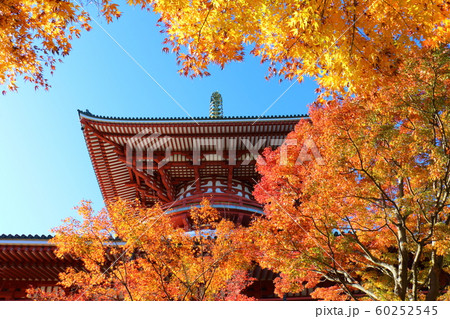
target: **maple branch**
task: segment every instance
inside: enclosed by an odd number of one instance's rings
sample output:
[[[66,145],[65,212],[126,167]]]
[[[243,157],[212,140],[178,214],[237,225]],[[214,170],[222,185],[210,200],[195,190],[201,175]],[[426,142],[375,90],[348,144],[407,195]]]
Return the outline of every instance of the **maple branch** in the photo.
[[[144,248],[141,243],[141,245],[142,249],[145,254],[149,255],[154,259],[159,262],[163,264],[163,266],[167,268],[170,273],[184,286],[188,289],[188,286],[185,281],[182,280],[169,264],[166,263],[162,258],[158,258],[153,252],[149,250]],[[168,246],[177,257],[181,260],[181,258],[178,254],[176,250],[169,244]],[[185,277],[188,278],[187,274],[184,268],[185,266],[183,262],[182,265],[185,272]],[[162,239],[165,239],[164,235]],[[150,259],[149,262],[153,262]]]
[[[328,0],[324,0],[323,3],[322,9],[320,15],[322,23],[324,23],[324,15],[327,3]]]
[[[173,299],[173,298],[169,293],[166,288],[167,282],[164,280],[161,268],[157,267],[155,262],[148,261],[158,276],[160,282],[162,287],[163,291],[167,298],[167,300],[172,301]]]
[[[331,254],[330,256],[333,264],[332,269],[338,274],[340,273],[339,271],[336,263],[336,259],[334,250],[331,245],[330,238],[329,234],[326,238],[327,240],[327,245],[329,250]],[[356,299],[348,288],[342,276],[337,276],[338,282],[340,282],[343,288],[349,296],[350,295],[355,301]],[[341,274],[351,282],[355,282],[355,280],[350,276],[346,270],[344,270]],[[328,231],[327,234],[329,233]]]
[[[425,210],[422,203],[420,202],[419,198],[416,198],[415,201],[419,207],[422,216],[429,224],[430,222],[430,220],[429,220]],[[413,196],[416,197],[417,192],[415,192],[411,184],[410,177],[407,177],[406,180],[406,184],[408,188],[408,189]]]
[[[357,20],[356,15],[356,11],[357,1],[355,0],[353,1],[354,9],[353,15],[352,30],[352,38],[350,46],[349,55],[350,59],[351,59],[354,43],[355,38],[356,24]]]
[[[375,300],[379,300],[379,297],[378,297],[371,291],[367,289],[356,281],[352,281],[354,282],[347,282],[346,284],[363,292],[367,295],[372,299]],[[338,274],[343,275],[336,278],[332,276],[327,272],[319,271],[314,271],[322,275],[326,279],[332,282],[339,282],[339,277],[345,276],[343,277],[347,278],[345,273],[340,271],[336,270],[336,274]]]
[[[289,52],[302,37],[300,34],[299,36],[297,36],[295,40],[286,50],[285,55],[285,59],[288,60],[288,54]]]
[[[407,29],[410,29],[410,27],[406,21],[401,13],[397,10],[395,8],[392,4],[388,1],[383,0],[383,2],[392,8],[392,10],[396,12],[401,18],[404,24],[406,25]]]
[[[352,230],[352,234],[354,234],[354,238],[359,247],[362,249],[365,254],[361,255],[376,265],[390,271],[393,278],[396,278],[397,274],[397,270],[391,265],[383,262],[374,256],[372,254],[368,249],[359,239],[357,232],[353,230],[353,227],[348,217],[344,218],[346,219],[350,226]]]
[[[380,226],[374,228],[372,224],[370,229],[368,226],[363,225],[357,221],[352,222],[360,227],[361,228],[356,228],[353,226],[350,228],[343,228],[346,229],[351,229],[352,231],[371,232],[378,232],[384,228],[388,226],[386,220],[385,220],[384,224]],[[348,219],[348,216],[345,217]],[[349,223],[351,223],[350,221]]]
[[[129,288],[128,280],[127,267],[126,262],[122,261],[124,272],[124,282],[125,288],[129,296],[131,301],[133,301],[133,297]]]
[[[226,257],[230,254],[235,251],[235,249],[231,249],[233,250],[230,250],[218,259],[213,262],[205,271],[207,271],[211,268],[215,266],[216,262],[217,263]],[[183,296],[181,300],[185,300],[186,297],[189,292],[191,292],[191,287],[192,289],[193,284],[197,282],[199,278],[204,274],[202,273],[200,274],[199,274],[189,286],[188,289]]]
[[[126,290],[129,296],[131,301],[133,301],[133,297],[130,290],[129,289],[127,281],[126,264],[122,259],[122,264],[125,272],[125,276],[122,276],[122,274],[118,268],[114,269],[115,270],[109,273],[111,273],[115,276]],[[117,275],[120,274],[120,277]]]
[[[401,220],[400,210],[395,201],[391,199],[381,186],[371,174],[366,170],[364,166],[364,162],[362,156],[358,147],[350,135],[349,131],[347,129],[346,131],[347,135],[350,141],[355,149],[357,153],[358,159],[360,163],[360,169],[355,170],[360,171],[366,174],[366,175],[385,197],[388,201],[392,203],[392,204],[396,209],[398,213],[399,219]]]
[[[202,235],[199,230],[200,251],[201,263],[200,263],[203,270],[204,270],[204,268],[205,260],[204,255],[208,253],[205,249]],[[201,301],[206,293],[206,291],[207,287],[203,287],[203,291],[200,292],[199,300],[200,299]],[[206,271],[203,271],[202,274],[203,280],[206,286],[206,282],[208,282],[208,280],[206,277]],[[210,277],[211,281],[216,268],[214,266],[213,271],[213,273]],[[196,225],[198,226],[198,229],[200,229],[200,225]]]
[[[213,8],[212,4],[208,10],[207,14],[198,32],[197,41],[198,42],[200,42],[201,33],[204,26],[209,16],[209,15]]]
[[[364,200],[372,204],[381,209],[385,208],[385,205],[380,204],[380,202],[383,203],[383,198],[373,197],[362,196],[354,194],[350,194],[352,195],[345,195],[337,198],[343,199],[350,198],[356,198]]]
[[[212,272],[209,278],[210,279],[206,281],[207,283],[207,285],[206,283],[202,294],[200,300],[204,300],[204,296],[205,296],[208,289],[211,284],[214,277],[214,275],[217,269],[217,267],[214,267],[212,270]]]

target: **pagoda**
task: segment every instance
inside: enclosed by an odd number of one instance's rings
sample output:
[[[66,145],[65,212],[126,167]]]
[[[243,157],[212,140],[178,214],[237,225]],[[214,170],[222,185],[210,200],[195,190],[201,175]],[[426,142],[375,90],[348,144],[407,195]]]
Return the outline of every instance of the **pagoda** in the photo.
[[[157,202],[161,203],[176,225],[189,229],[187,212],[191,207],[199,204],[205,196],[209,199],[212,206],[218,209],[224,217],[247,226],[254,215],[262,214],[262,207],[254,199],[252,195],[253,188],[259,177],[255,169],[256,159],[265,147],[278,147],[303,116],[237,117],[223,117],[222,98],[218,92],[214,92],[211,98],[210,117],[184,118],[119,118],[96,116],[87,111],[78,111],[90,158],[105,201],[113,200],[119,197],[123,199],[133,200],[137,198],[145,205],[150,206]]]
[[[251,195],[259,176],[255,169],[256,159],[266,147],[275,148],[282,144],[287,135],[305,115],[228,117],[223,116],[222,96],[215,91],[211,96],[209,117],[157,118],[124,118],[99,116],[87,111],[78,111],[81,126],[92,163],[104,200],[108,201],[120,198],[130,200],[138,199],[144,205],[151,206],[158,202],[171,217],[175,226],[190,230],[188,211],[194,206],[198,206],[203,198],[208,198],[212,206],[220,212],[223,217],[246,227],[254,216],[263,215],[263,208]],[[16,299],[25,298],[24,288],[31,284],[51,289],[57,283],[57,273],[63,270],[64,266],[76,264],[73,260],[58,261],[52,253],[54,247],[47,243],[48,238],[16,238],[5,236],[0,242],[0,299]],[[273,298],[273,281],[275,274],[257,266],[252,275],[258,280],[248,293],[258,298]]]

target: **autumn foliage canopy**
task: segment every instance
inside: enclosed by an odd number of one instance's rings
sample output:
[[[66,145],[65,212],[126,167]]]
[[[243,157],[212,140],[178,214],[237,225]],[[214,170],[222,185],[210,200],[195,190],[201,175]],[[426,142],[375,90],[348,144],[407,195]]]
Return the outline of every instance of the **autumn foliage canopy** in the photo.
[[[422,52],[450,42],[450,5],[448,1],[406,0],[379,1],[329,0],[310,0],[306,1],[288,0],[271,2],[256,0],[202,0],[184,1],[162,0],[127,0],[128,4],[142,7],[159,15],[159,24],[165,35],[165,46],[163,50],[174,52],[181,67],[180,73],[191,77],[208,75],[208,66],[213,63],[223,67],[231,61],[243,61],[246,51],[268,63],[268,75],[300,80],[305,76],[313,76],[325,89],[343,92],[359,93],[383,83],[396,74],[411,52]],[[68,0],[5,0],[0,3],[0,84],[6,84],[11,90],[15,90],[17,76],[41,86],[48,87],[45,75],[46,67],[53,69],[58,55],[66,55],[70,52],[72,36],[78,37],[83,29],[90,30],[91,22],[86,8],[81,7],[86,1],[73,2]],[[97,0],[92,10],[99,11],[109,22],[121,15],[118,4],[110,0]]]
[[[185,75],[197,76],[208,75],[207,68],[213,63],[223,67],[230,61],[243,61],[247,48],[251,48],[250,54],[260,58],[262,62],[268,62],[269,75],[301,80],[304,75],[314,77],[321,86],[333,91],[360,93],[381,83],[398,72],[399,68],[411,52],[418,52],[434,48],[450,41],[450,4],[446,1],[431,2],[424,0],[405,1],[401,0],[386,1],[322,0],[299,1],[295,0],[273,1],[246,0],[230,1],[222,0],[212,1],[206,0],[180,1],[163,0],[151,2],[152,10],[161,15],[160,23],[165,33],[168,48],[175,52],[182,67],[180,72]],[[141,4],[149,4],[149,1],[134,0]]]
[[[36,88],[40,87],[49,88],[46,71],[52,73],[61,57],[68,55],[72,47],[71,43],[74,38],[80,37],[82,31],[91,29],[89,14],[79,5],[85,2],[81,1],[77,2],[66,0],[1,0],[0,5],[0,85],[6,85],[8,89],[13,91],[17,90],[16,80],[21,77],[25,81],[34,83]],[[120,13],[117,8],[117,4],[113,4],[108,0],[101,0],[103,6],[101,10],[107,21],[112,21],[112,17],[119,17]]]
[[[312,105],[310,112],[311,120],[301,121],[279,149],[266,151],[257,168],[264,178],[256,187],[255,196],[265,207],[267,218],[259,220],[254,226],[255,241],[261,250],[259,263],[283,274],[276,284],[279,294],[315,287],[324,280],[335,284],[315,289],[313,297],[332,300],[358,299],[361,295],[376,300],[423,300],[450,299],[449,289],[450,254],[450,113],[448,107],[450,103],[450,51],[445,49],[420,59],[411,61],[402,68],[402,76],[370,97],[338,99]],[[319,152],[312,153],[311,140]]]
[[[210,207],[208,201],[203,201],[200,207],[193,208],[190,213],[192,230],[187,232],[183,229],[175,229],[168,215],[158,206],[151,208],[144,208],[139,204],[118,200],[97,214],[93,210],[89,202],[83,202],[78,211],[83,220],[68,218],[62,226],[55,229],[56,235],[51,241],[57,246],[56,255],[61,258],[68,254],[80,261],[79,267],[72,267],[60,275],[60,285],[62,289],[57,292],[48,293],[39,289],[32,289],[28,292],[33,298],[43,300],[250,300],[240,292],[253,282],[246,273],[251,267],[250,251],[242,237],[244,231],[229,221],[220,220],[217,210]]]

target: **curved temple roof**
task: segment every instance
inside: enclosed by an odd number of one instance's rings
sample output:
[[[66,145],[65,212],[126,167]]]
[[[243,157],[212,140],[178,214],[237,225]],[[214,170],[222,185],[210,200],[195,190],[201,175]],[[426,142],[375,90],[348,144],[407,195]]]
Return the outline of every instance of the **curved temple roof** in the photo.
[[[308,115],[304,114],[290,115],[282,115],[268,116],[264,115],[260,116],[225,116],[220,118],[202,117],[115,117],[95,115],[86,109],[85,111],[79,110],[78,111],[80,118],[82,117],[106,121],[116,121],[121,122],[125,121],[136,122],[172,122],[176,123],[185,122],[196,122],[194,121],[203,122],[230,122],[244,120],[244,121],[255,120],[275,120],[296,119],[298,120],[308,118]]]
[[[1,234],[0,237],[0,245],[43,245],[48,246],[46,245],[51,245],[48,241],[54,237],[50,235],[21,235],[15,234],[17,235],[7,234]]]
[[[306,119],[307,115],[235,117],[211,118],[207,117],[189,118],[123,118],[98,116],[86,111],[79,111],[79,116],[91,160],[105,200],[111,200],[117,197],[132,200],[139,198],[143,204],[151,204],[156,201],[167,203],[174,201],[180,185],[206,177],[214,176],[241,180],[252,186],[259,177],[255,169],[256,157],[265,147],[277,147],[283,142],[287,134],[292,131],[299,120]]]

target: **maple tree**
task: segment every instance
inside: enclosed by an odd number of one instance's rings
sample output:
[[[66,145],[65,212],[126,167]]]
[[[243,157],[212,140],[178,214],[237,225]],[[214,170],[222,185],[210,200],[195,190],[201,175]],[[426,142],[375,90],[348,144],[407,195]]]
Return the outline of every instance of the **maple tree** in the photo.
[[[19,77],[34,84],[38,87],[50,88],[45,73],[48,68],[52,74],[59,57],[70,54],[72,37],[79,37],[82,31],[91,29],[89,15],[80,5],[83,1],[75,2],[68,0],[2,0],[0,4],[0,85],[6,85],[9,90],[17,90],[16,82]],[[120,17],[118,6],[109,0],[100,0],[101,12],[109,23],[114,17]]]
[[[200,0],[184,1],[162,0],[127,0],[128,4],[138,6],[160,15],[159,24],[166,35],[164,52],[174,51],[181,66],[180,73],[187,76],[199,76],[208,75],[208,66],[213,63],[223,67],[231,61],[242,61],[247,48],[251,49],[250,54],[261,58],[261,62],[269,62],[269,77],[274,75],[300,80],[305,76],[314,76],[323,88],[340,92],[363,93],[368,87],[380,85],[396,74],[403,63],[414,52],[424,51],[449,43],[450,29],[450,5],[448,1],[406,0],[385,1],[381,0],[358,1],[354,0],[310,0],[306,1],[288,0],[280,1],[242,0],[235,1],[219,0]],[[56,54],[66,55],[70,52],[72,36],[79,36],[82,29],[91,29],[89,16],[78,3],[67,0],[7,0],[0,2],[0,62],[0,83],[6,84],[14,91],[17,76],[21,76],[39,86],[49,87],[44,75],[44,65],[54,69]],[[94,1],[108,22],[121,15],[118,4],[111,0]]]
[[[450,50],[444,47],[426,56],[411,60],[402,67],[399,79],[365,97],[339,97],[310,107],[310,120],[302,120],[278,150],[267,149],[257,165],[262,178],[254,193],[258,201],[265,204],[266,218],[259,220],[252,226],[256,243],[260,250],[258,260],[262,266],[282,273],[276,284],[278,294],[317,287],[311,295],[316,298],[335,300],[367,298],[375,300],[450,300],[450,109]]]
[[[309,0],[305,1],[289,0],[277,1],[243,0],[232,1],[220,0],[202,0],[184,1],[162,0],[152,1],[134,0],[129,2],[146,6],[161,15],[160,24],[166,34],[167,52],[172,49],[182,67],[180,72],[185,75],[197,76],[208,75],[208,66],[213,63],[222,67],[230,61],[242,61],[247,48],[251,48],[250,54],[261,58],[262,62],[269,62],[269,76],[279,75],[289,79],[300,79],[304,76],[314,76],[322,87],[331,91],[362,93],[370,87],[379,85],[398,73],[398,69],[413,52],[425,51],[450,42],[450,5],[449,1],[403,0],[384,1],[380,0],[359,1],[355,0]]]
[[[240,292],[254,281],[248,275],[251,259],[245,246],[243,229],[220,217],[218,211],[211,207],[207,200],[202,201],[200,207],[193,207],[190,212],[191,227],[190,231],[174,227],[170,220],[170,216],[157,205],[151,208],[142,207],[138,202],[128,202],[120,199],[107,205],[107,208],[95,214],[89,202],[83,202],[78,211],[84,220],[68,218],[63,225],[55,229],[56,235],[51,241],[57,246],[56,255],[61,258],[68,254],[81,261],[81,267],[69,267],[65,273],[60,274],[60,285],[63,289],[50,293],[37,289],[28,289],[29,295],[38,300],[252,300]]]

